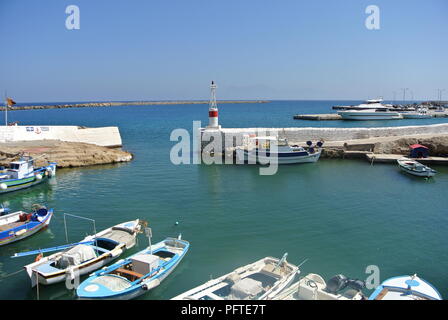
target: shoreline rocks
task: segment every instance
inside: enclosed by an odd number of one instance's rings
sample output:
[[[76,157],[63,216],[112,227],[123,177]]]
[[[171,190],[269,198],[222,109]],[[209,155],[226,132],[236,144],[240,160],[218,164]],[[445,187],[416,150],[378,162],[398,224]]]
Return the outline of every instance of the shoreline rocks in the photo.
[[[57,162],[57,168],[81,167],[104,164],[111,164],[115,163],[128,162],[133,159],[133,155],[129,152],[118,149],[114,149],[91,144],[75,142],[66,142],[58,140],[44,140],[40,141],[25,141],[0,143],[0,165],[7,167],[11,161],[17,160],[22,152],[36,159],[35,166],[47,165],[48,161]]]

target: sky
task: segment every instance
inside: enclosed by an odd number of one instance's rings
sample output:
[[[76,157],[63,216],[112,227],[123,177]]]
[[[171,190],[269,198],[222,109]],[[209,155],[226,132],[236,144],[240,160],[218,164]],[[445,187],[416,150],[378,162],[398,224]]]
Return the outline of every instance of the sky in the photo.
[[[448,1],[444,0],[280,0],[140,0],[124,1],[102,0],[0,0],[0,92],[3,97],[5,91],[18,102],[34,102],[208,99],[211,79],[218,84],[217,99],[351,99],[358,100],[382,96],[386,99],[403,99],[403,88],[410,88],[406,91],[407,99],[426,100],[437,98],[437,89],[444,89],[443,98],[448,99]],[[77,5],[80,11],[80,30],[66,29],[66,8],[70,5]],[[365,10],[370,4],[379,7],[380,30],[369,30],[364,24],[370,15]]]

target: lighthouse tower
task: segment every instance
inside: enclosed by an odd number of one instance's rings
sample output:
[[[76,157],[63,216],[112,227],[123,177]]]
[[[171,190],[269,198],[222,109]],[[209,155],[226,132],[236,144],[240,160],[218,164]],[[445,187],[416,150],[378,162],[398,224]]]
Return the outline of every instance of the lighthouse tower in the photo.
[[[220,125],[218,123],[218,110],[216,100],[216,91],[217,85],[216,85],[213,80],[210,87],[211,91],[211,94],[209,110],[209,124],[207,128],[214,129],[220,129]]]

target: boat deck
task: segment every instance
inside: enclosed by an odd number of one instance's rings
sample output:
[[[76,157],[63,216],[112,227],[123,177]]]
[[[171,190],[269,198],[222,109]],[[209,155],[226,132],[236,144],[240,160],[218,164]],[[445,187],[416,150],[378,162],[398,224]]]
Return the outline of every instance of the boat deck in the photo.
[[[127,245],[135,242],[135,236],[129,232],[128,231],[113,229],[108,232],[101,236],[101,237],[110,239],[115,241],[119,243],[125,243],[128,248],[129,246],[130,245]]]
[[[364,156],[371,162],[390,163],[396,163],[397,160],[407,156],[395,154],[380,154],[368,153]],[[423,164],[431,164],[448,165],[448,157],[428,157],[426,158],[417,158],[419,159],[412,158],[408,158],[408,159],[417,161]]]

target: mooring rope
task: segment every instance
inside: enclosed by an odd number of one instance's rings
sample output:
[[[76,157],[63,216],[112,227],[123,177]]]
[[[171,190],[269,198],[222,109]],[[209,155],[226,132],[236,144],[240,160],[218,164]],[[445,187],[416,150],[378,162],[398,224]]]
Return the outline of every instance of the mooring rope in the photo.
[[[0,277],[0,281],[4,280],[5,279],[15,275],[25,270],[23,269],[21,269],[17,271]]]

